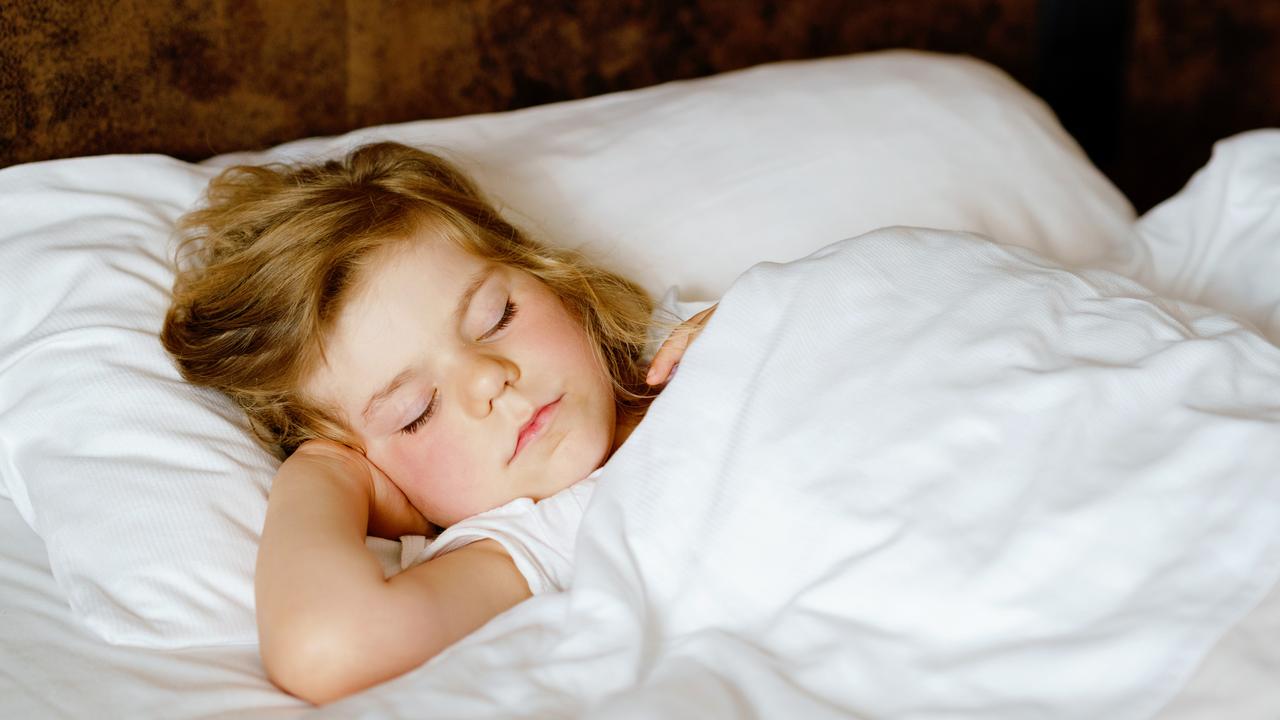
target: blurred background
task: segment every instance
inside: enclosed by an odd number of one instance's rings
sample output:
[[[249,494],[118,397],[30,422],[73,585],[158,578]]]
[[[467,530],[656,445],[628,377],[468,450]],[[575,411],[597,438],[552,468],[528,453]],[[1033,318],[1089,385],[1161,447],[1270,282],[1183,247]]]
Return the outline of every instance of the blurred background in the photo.
[[[89,154],[159,152],[189,160],[376,124],[512,109],[721,72],[767,62],[903,47],[973,55],[996,64],[1045,99],[1102,170],[1125,192],[1140,212],[1175,192],[1207,160],[1214,140],[1254,127],[1280,126],[1280,2],[1273,0],[849,0],[164,0],[0,0],[0,166]]]

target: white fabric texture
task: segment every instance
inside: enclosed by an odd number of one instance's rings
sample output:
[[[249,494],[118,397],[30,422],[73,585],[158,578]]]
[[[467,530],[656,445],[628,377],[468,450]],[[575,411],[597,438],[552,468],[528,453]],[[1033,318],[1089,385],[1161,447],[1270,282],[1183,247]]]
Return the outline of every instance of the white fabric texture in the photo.
[[[55,162],[0,171],[0,292],[6,318],[0,325],[0,475],[17,508],[46,543],[54,574],[76,614],[109,641],[147,645],[194,644],[255,640],[251,581],[269,481],[276,463],[252,442],[241,413],[228,402],[183,384],[157,340],[173,276],[167,264],[166,240],[174,220],[199,192],[211,173],[169,159],[104,157]]]
[[[1276,584],[1280,558],[1280,350],[1230,316],[1159,298],[1131,280],[1104,271],[1071,272],[1033,254],[962,234],[891,228],[837,244],[792,265],[757,265],[732,287],[673,381],[626,444],[606,464],[581,529],[571,591],[537,597],[406,677],[324,709],[320,716],[412,714],[425,706],[453,717],[657,717],[1132,718],[1152,717],[1174,695],[1210,646]]]
[[[1263,129],[1241,134],[1215,143],[1210,163],[1196,173],[1182,191],[1145,214],[1137,227],[1144,251],[1133,254],[1123,272],[1165,292],[1170,296],[1204,304],[1236,314],[1251,321],[1274,342],[1280,343],[1280,129]]]
[[[755,262],[795,260],[838,238],[900,224],[971,231],[1037,250],[1076,266],[1126,261],[1133,252],[1133,211],[1127,200],[1091,163],[1044,103],[996,68],[971,58],[894,51],[838,58],[773,64],[712,77],[512,112],[365,129],[340,137],[297,141],[263,153],[237,153],[210,159],[207,166],[335,156],[368,141],[391,139],[436,150],[458,161],[520,223],[540,236],[581,248],[656,294],[675,284],[691,301],[717,299],[740,273]]]
[[[263,675],[256,645],[249,644],[169,651],[108,644],[92,634],[71,613],[63,594],[50,573],[44,544],[24,522],[10,500],[0,499],[0,604],[0,718],[85,718],[102,716],[105,707],[113,717],[153,718],[161,707],[165,718],[234,718],[238,720],[279,720],[315,716],[310,706],[276,689]],[[1159,720],[1273,720],[1280,697],[1273,680],[1280,672],[1280,648],[1272,640],[1280,631],[1280,592],[1274,589],[1265,603],[1231,631],[1173,703],[1160,713]],[[423,717],[422,705],[400,707],[422,675],[373,688],[344,703],[345,717]],[[527,602],[495,622],[495,631],[519,626],[529,633],[541,622],[551,627],[563,617],[548,610],[564,608],[568,596],[552,593]],[[499,706],[481,710],[486,699],[455,697],[437,703],[432,715],[459,717],[501,717],[505,713]],[[493,640],[485,630],[480,635],[464,640],[473,653],[485,645],[496,651],[477,672],[505,668],[500,653],[507,651],[507,640]],[[439,702],[442,694],[438,688],[424,693]]]
[[[106,640],[158,648],[253,642],[252,567],[275,461],[252,442],[240,413],[224,398],[183,385],[156,340],[171,283],[169,235],[176,217],[194,205],[206,181],[226,163],[335,156],[369,140],[391,139],[448,150],[515,219],[549,242],[582,248],[656,292],[678,284],[690,299],[715,297],[751,262],[797,258],[834,239],[896,222],[977,230],[1077,262],[1123,262],[1130,254],[1132,209],[1081,153],[1042,104],[998,70],[970,59],[898,52],[769,66],[711,78],[509,113],[390,126],[192,165],[157,156],[102,156],[0,169],[0,357],[0,487],[47,544],[52,570],[77,616]]]
[[[424,536],[406,536],[401,538],[401,569],[407,569],[482,539],[492,539],[500,543],[509,554],[534,595],[565,590],[569,586],[573,572],[574,549],[582,516],[595,489],[599,470],[582,480],[552,496],[536,502],[529,498],[519,498],[499,507],[462,520],[429,541]]]

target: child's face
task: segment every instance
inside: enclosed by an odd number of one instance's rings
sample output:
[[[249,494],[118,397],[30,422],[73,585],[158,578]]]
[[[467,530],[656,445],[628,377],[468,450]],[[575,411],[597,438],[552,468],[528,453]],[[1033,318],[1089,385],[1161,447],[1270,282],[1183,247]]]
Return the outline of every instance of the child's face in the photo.
[[[479,259],[424,229],[411,241],[387,247],[376,254],[341,313],[325,350],[328,362],[305,385],[304,392],[339,409],[344,420],[364,444],[369,460],[382,469],[429,521],[446,526],[519,497],[545,498],[585,477],[605,460],[611,447],[616,419],[611,382],[593,355],[586,333],[547,286],[526,273]],[[541,409],[537,430],[518,444],[522,430]],[[432,404],[430,418],[418,420]]]

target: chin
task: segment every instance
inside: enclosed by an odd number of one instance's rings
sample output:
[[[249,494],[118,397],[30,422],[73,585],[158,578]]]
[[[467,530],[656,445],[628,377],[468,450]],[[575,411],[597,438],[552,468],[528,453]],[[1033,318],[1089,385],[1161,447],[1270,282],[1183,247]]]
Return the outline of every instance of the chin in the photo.
[[[549,479],[553,478],[549,494],[554,494],[585,478],[604,463],[609,454],[611,433],[593,433],[588,442],[574,445],[565,444],[557,448],[556,457],[551,470]]]

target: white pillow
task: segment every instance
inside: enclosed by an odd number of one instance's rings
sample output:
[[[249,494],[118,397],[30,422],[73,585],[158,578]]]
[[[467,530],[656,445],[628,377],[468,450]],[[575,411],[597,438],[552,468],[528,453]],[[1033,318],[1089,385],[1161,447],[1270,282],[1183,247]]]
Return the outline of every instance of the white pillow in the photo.
[[[1241,134],[1216,142],[1209,164],[1199,170],[1180,192],[1143,215],[1137,227],[1145,253],[1135,254],[1123,272],[1170,296],[1228,311],[1250,321],[1271,340],[1280,345],[1280,129],[1264,129]]]
[[[717,299],[737,276],[755,262],[797,259],[835,240],[893,224],[977,231],[1004,242],[1023,244],[1074,265],[1103,264],[1129,258],[1134,212],[1125,197],[1094,167],[1044,104],[995,67],[964,57],[895,51],[841,58],[775,64],[718,76],[513,112],[374,128],[338,137],[296,141],[263,153],[230,154],[205,161],[210,166],[339,155],[364,142],[388,139],[434,149],[460,162],[515,220],[545,240],[587,249],[603,262],[637,280],[655,295],[674,284],[690,299]]]
[[[157,156],[107,156],[17,166],[0,171],[0,294],[7,320],[0,329],[0,468],[6,492],[48,546],[51,566],[75,613],[110,642],[166,647],[253,642],[252,569],[274,460],[254,445],[238,412],[224,397],[183,385],[156,338],[168,300],[170,228],[218,168],[227,164],[336,155],[365,142],[383,138],[448,150],[515,219],[549,242],[582,247],[656,293],[677,284],[686,299],[715,297],[754,261],[795,259],[835,240],[885,225],[908,224],[978,231],[1077,263],[1116,263],[1129,259],[1132,210],[1122,196],[1093,168],[1043,105],[999,71],[972,59],[896,52],[768,66],[727,75],[502,114],[412,123],[293,143],[265,153],[229,155],[196,166]]]

